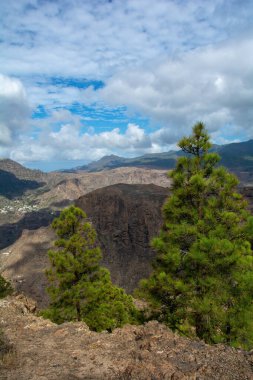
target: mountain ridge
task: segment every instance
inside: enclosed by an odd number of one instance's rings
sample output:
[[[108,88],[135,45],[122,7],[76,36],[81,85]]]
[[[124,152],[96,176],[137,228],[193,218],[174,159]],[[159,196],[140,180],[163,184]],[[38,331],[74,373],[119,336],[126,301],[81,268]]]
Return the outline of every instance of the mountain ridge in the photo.
[[[140,167],[152,169],[171,169],[175,166],[176,160],[179,157],[185,155],[181,150],[176,151],[171,151],[159,153],[153,153],[147,154],[133,158],[126,158],[114,155],[108,155],[103,157],[96,161],[94,161],[87,165],[77,167],[69,170],[65,170],[65,172],[74,172],[78,171],[93,172],[118,168],[119,167]],[[232,143],[224,145],[213,145],[212,151],[217,152],[221,157],[221,164],[233,171],[253,171],[253,139],[244,142]]]

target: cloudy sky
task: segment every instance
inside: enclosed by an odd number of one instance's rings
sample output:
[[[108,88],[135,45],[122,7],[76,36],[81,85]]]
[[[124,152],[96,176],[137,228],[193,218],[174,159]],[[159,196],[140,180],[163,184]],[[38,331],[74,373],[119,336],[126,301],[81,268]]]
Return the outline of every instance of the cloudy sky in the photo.
[[[221,144],[253,138],[253,0],[64,0],[9,0],[0,2],[0,157],[9,157],[30,167],[36,167],[46,170],[75,166],[111,154],[129,157],[174,149],[179,138],[189,133],[193,124],[200,120],[205,122],[214,142]]]

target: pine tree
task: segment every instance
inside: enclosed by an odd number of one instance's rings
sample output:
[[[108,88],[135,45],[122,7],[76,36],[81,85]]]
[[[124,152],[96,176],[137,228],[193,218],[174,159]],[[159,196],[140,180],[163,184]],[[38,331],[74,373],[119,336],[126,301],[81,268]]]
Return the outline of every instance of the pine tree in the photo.
[[[247,204],[237,192],[238,179],[224,168],[217,165],[220,159],[218,154],[208,152],[211,147],[210,140],[203,123],[198,123],[194,126],[192,136],[183,138],[178,145],[187,155],[178,159],[176,167],[170,175],[173,180],[172,194],[163,207],[164,223],[158,237],[151,242],[157,253],[150,278],[141,282],[139,293],[151,303],[158,319],[164,322],[171,328],[189,336],[196,336],[210,343],[224,342],[236,346],[248,348],[253,346],[253,254],[250,241],[253,235],[253,218],[247,210]]]
[[[96,242],[96,233],[93,227],[87,220],[87,216],[81,209],[71,206],[61,212],[60,216],[53,221],[52,226],[58,236],[54,249],[49,250],[48,254],[51,263],[51,267],[46,273],[51,284],[48,289],[51,303],[48,309],[43,311],[42,315],[58,323],[75,320],[86,322],[90,328],[97,331],[106,330],[111,330],[126,323],[131,323],[135,321],[136,313],[132,298],[121,289],[112,284],[109,271],[99,265],[102,257],[100,249]]]
[[[5,278],[0,275],[0,298],[6,297],[6,296],[11,294],[13,290],[11,284],[6,280],[5,279]]]

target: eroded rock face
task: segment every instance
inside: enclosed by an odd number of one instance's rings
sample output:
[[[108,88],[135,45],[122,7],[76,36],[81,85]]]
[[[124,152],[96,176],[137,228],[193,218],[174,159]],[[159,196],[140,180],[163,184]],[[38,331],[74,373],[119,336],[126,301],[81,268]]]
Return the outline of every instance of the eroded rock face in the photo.
[[[113,281],[130,292],[136,287],[140,279],[149,275],[151,268],[151,262],[154,256],[154,252],[150,246],[150,242],[153,237],[157,235],[162,222],[161,208],[169,193],[169,189],[153,185],[136,185],[118,184],[94,191],[81,197],[76,201],[76,205],[85,211],[96,229],[103,254],[103,263],[110,269]]]
[[[252,360],[252,353],[247,353],[221,345],[210,346],[200,341],[194,341],[180,337],[173,333],[169,329],[155,321],[150,322],[143,326],[126,326],[111,333],[97,333],[90,331],[84,323],[79,322],[56,325],[33,314],[34,308],[34,303],[24,297],[19,296],[18,298],[10,297],[0,301],[0,327],[4,332],[7,340],[12,344],[13,352],[0,362],[0,380],[82,380],[86,379],[93,380],[155,380],[169,379],[188,380],[198,379],[205,380],[246,380],[253,379]]]
[[[30,231],[28,230],[24,230],[21,236],[12,246],[7,249],[0,251],[0,266],[2,270],[2,274],[11,281],[16,291],[21,292],[28,296],[33,298],[38,304],[41,309],[47,306],[49,301],[46,289],[48,282],[45,273],[45,269],[49,267],[50,263],[48,258],[47,251],[51,248],[56,237],[53,230],[49,227],[41,227],[40,229]]]

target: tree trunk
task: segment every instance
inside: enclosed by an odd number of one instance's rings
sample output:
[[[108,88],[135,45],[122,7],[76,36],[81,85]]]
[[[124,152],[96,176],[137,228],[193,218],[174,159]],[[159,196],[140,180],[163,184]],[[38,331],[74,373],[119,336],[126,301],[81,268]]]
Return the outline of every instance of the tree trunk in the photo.
[[[81,321],[81,312],[80,305],[80,301],[76,301],[76,305],[77,319],[79,321]]]
[[[196,334],[199,338],[203,339],[204,334],[206,331],[206,329],[203,322],[203,318],[201,314],[196,314],[195,317],[195,322]]]
[[[230,344],[231,340],[231,326],[229,322],[228,322],[226,326],[226,343],[229,344]]]

